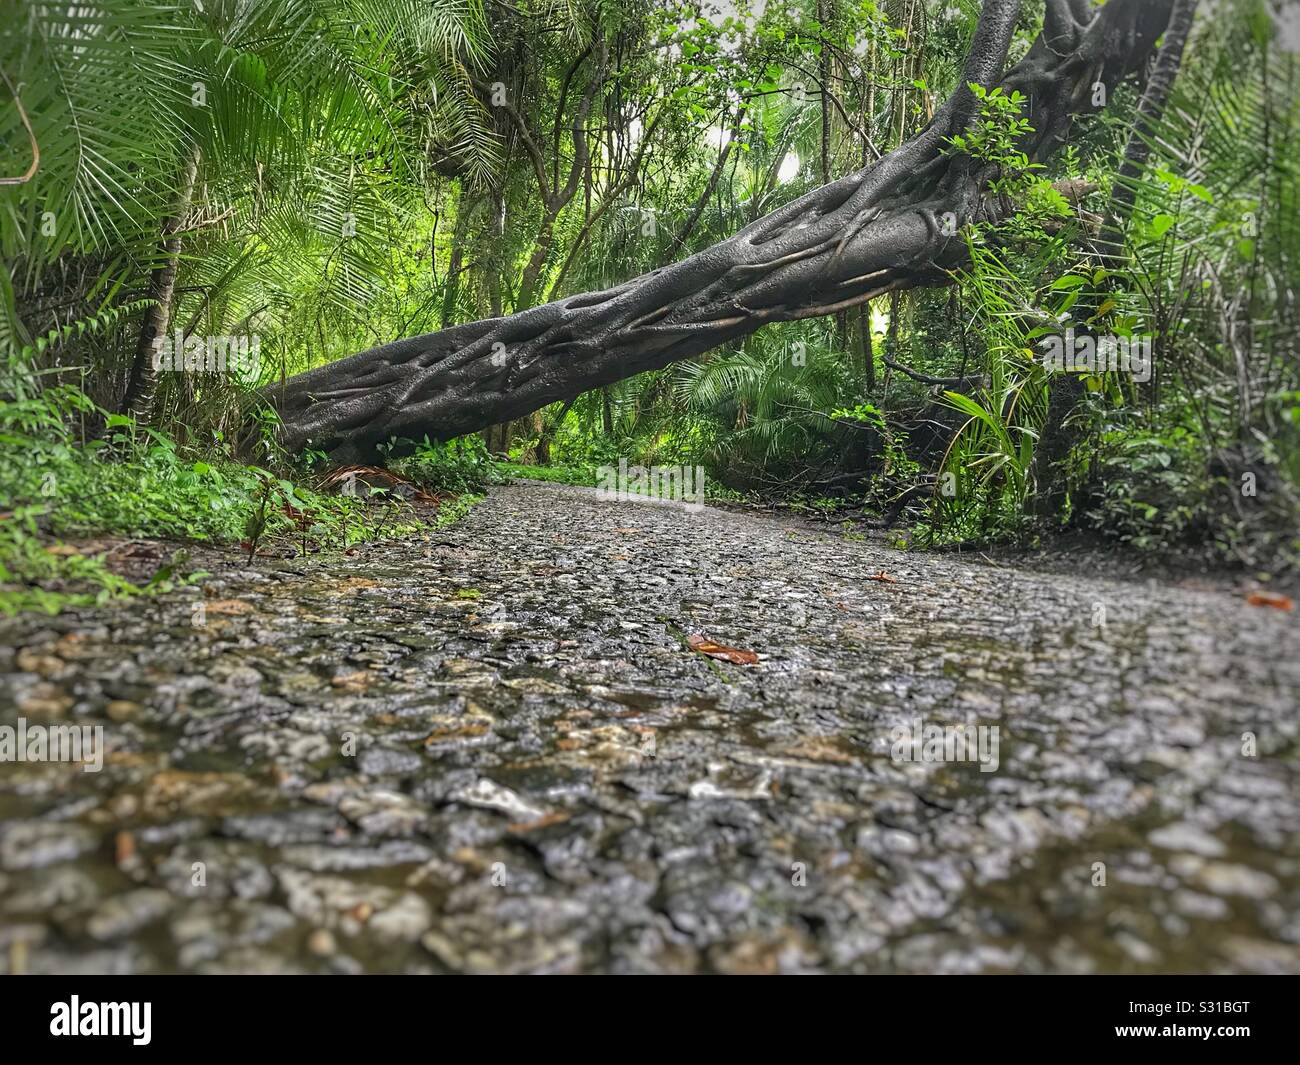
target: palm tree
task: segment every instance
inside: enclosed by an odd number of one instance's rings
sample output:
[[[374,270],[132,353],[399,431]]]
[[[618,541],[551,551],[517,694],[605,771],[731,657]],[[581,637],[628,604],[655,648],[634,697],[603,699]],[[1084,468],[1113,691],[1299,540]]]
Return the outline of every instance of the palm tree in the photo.
[[[40,292],[42,275],[59,264],[90,257],[105,267],[85,288],[92,304],[131,289],[143,274],[147,308],[132,348],[121,406],[146,419],[152,411],[157,379],[153,364],[154,339],[166,332],[189,273],[203,277],[201,305],[207,312],[241,289],[262,300],[287,280],[284,262],[314,261],[332,281],[321,297],[359,309],[371,298],[384,265],[377,255],[395,211],[399,216],[428,182],[428,160],[452,161],[463,182],[484,182],[497,167],[496,143],[470,85],[486,54],[486,30],[478,0],[196,0],[190,6],[123,0],[93,0],[89,4],[26,2],[0,41],[0,65],[16,105],[0,112],[0,143],[20,152],[29,144],[21,123],[29,119],[41,159],[33,179],[0,189],[1,248],[20,295]],[[30,341],[8,284],[0,293],[14,340]],[[0,175],[21,172],[20,160],[4,157]],[[235,321],[252,308],[237,299],[229,307]]]

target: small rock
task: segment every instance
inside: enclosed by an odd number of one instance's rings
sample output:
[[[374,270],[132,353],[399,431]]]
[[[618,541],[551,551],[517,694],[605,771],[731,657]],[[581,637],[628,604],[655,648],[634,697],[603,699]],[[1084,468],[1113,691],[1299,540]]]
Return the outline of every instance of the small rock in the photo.
[[[529,822],[542,818],[548,811],[524,801],[516,792],[495,783],[487,778],[480,778],[472,785],[455,789],[447,796],[450,800],[483,809],[491,810],[505,814],[517,822]]]
[[[1162,827],[1150,833],[1148,839],[1153,845],[1167,850],[1193,853],[1209,858],[1221,857],[1226,851],[1224,844],[1215,837],[1197,826],[1187,822],[1177,822]]]
[[[83,825],[29,821],[11,824],[4,829],[0,841],[0,867],[8,870],[35,869],[74,859],[97,847],[98,835]]]
[[[142,888],[108,898],[97,907],[87,924],[87,932],[92,938],[102,941],[108,941],[130,935],[165,915],[173,905],[173,899],[167,892],[158,889]]]
[[[1275,878],[1268,874],[1245,866],[1210,861],[1200,869],[1196,878],[1202,886],[1216,894],[1241,896],[1256,899],[1266,899],[1277,890],[1278,884]]]
[[[1228,904],[1221,898],[1181,889],[1173,895],[1172,902],[1174,909],[1183,916],[1211,920],[1224,920],[1229,914],[1230,910]]]
[[[123,723],[133,720],[138,717],[143,708],[140,704],[126,700],[113,700],[106,705],[105,714],[114,722]]]
[[[327,957],[336,953],[337,947],[335,937],[330,930],[323,928],[318,928],[311,933],[307,941],[307,947],[310,952],[320,957]]]

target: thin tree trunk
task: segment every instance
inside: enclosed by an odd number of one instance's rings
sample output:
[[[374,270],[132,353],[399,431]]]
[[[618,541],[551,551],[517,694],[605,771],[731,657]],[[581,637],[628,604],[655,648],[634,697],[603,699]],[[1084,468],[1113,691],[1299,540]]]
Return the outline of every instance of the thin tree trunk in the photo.
[[[820,50],[818,73],[821,89],[821,132],[820,155],[821,179],[824,185],[831,181],[832,145],[834,130],[834,118],[831,107],[832,84],[834,73],[833,57],[830,49],[824,42]],[[823,37],[829,37],[835,17],[835,0],[818,0],[818,19]],[[848,312],[842,311],[835,315],[835,336],[840,346],[851,360]]]
[[[832,121],[830,89],[832,72],[830,49],[823,44],[819,56],[819,77],[821,85],[820,104],[821,129],[820,154],[821,180],[824,185],[831,180],[831,153]],[[830,23],[833,17],[833,0],[817,0],[817,16],[823,36],[829,36]]]
[[[483,234],[487,246],[485,286],[490,320],[500,319],[503,314],[503,302],[502,279],[505,265],[502,246],[504,237],[506,206],[503,192],[496,190],[493,195],[492,203],[493,207],[491,229]],[[509,456],[510,420],[506,419],[488,427],[487,443],[489,452],[496,455]]]
[[[874,149],[877,89],[875,80],[876,76],[877,48],[874,35],[868,48],[867,79],[868,79],[863,127],[864,136],[862,145],[861,166],[865,168],[868,164],[868,148]]]
[[[460,275],[463,271],[464,249],[468,234],[468,227],[475,205],[468,195],[462,181],[456,205],[457,215],[453,235],[447,278],[445,284],[439,325],[444,328],[451,324],[455,314],[460,285]]]
[[[538,439],[536,451],[536,458],[538,465],[549,465],[551,461],[551,455],[550,446],[552,438],[562,425],[568,413],[575,401],[576,397],[566,401],[555,418],[548,423],[543,421]]]
[[[694,205],[689,216],[665,252],[664,259],[670,262],[685,246],[687,241],[702,217],[709,201],[713,197],[733,146],[739,135],[744,112],[742,107],[737,113],[735,121],[730,128],[723,127],[726,142],[721,146],[717,160],[704,189]]]
[[[896,290],[890,293],[889,308],[889,321],[886,332],[884,350],[884,362],[886,367],[884,385],[885,394],[887,397],[892,377],[892,364],[898,361],[897,339],[900,304],[900,293]]]
[[[173,209],[161,226],[160,260],[151,275],[147,294],[152,303],[145,313],[121,407],[122,412],[129,413],[142,423],[147,423],[152,418],[158,383],[158,371],[154,368],[156,338],[165,337],[170,323],[174,290],[182,241],[180,233],[192,201],[199,161],[199,150],[197,146],[192,149],[183,168]]]
[[[867,396],[874,394],[876,384],[873,339],[871,325],[871,307],[869,302],[862,304],[858,310],[858,317],[861,351],[864,370],[864,386]]]
[[[901,145],[904,139],[906,126],[907,75],[911,60],[910,51],[911,47],[915,0],[907,0],[902,28],[901,55],[895,67],[895,79],[896,83],[891,102],[891,122],[894,146]]]

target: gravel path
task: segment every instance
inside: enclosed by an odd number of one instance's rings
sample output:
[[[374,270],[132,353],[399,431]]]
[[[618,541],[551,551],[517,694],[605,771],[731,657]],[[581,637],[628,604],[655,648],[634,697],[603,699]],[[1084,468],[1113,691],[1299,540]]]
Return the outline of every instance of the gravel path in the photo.
[[[590,490],[526,484],[497,490],[461,524],[422,543],[374,545],[347,559],[223,573],[195,589],[123,608],[9,622],[0,631],[0,726],[101,725],[107,750],[101,773],[64,762],[0,763],[0,970],[53,971],[1300,971],[1300,780],[1296,752],[1300,643],[1293,614],[1250,606],[1232,593],[1050,574],[885,549],[775,518],[601,499]],[[760,655],[756,666],[713,660],[684,646],[691,633]]]

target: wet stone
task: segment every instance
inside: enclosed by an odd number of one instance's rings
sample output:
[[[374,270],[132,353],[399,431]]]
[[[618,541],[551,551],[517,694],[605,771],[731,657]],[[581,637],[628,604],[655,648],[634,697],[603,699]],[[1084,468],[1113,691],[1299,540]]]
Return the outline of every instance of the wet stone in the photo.
[[[360,870],[423,863],[431,858],[432,852],[428,847],[409,841],[388,841],[377,846],[331,846],[297,845],[286,847],[280,852],[285,860],[294,865],[314,872]]]
[[[10,823],[0,828],[0,869],[13,870],[42,868],[53,864],[72,860],[94,849],[99,843],[98,833],[83,826],[72,824],[29,822]]]
[[[285,896],[289,910],[296,916],[313,924],[350,935],[373,934],[384,940],[415,940],[427,929],[432,919],[429,905],[415,893],[397,891],[383,886],[362,884],[335,876],[316,876],[296,869],[281,867],[276,870],[276,877]]]
[[[174,900],[167,892],[155,889],[144,888],[111,897],[98,906],[87,922],[86,931],[94,939],[102,941],[119,939],[134,933],[164,916],[172,907]]]
[[[1241,865],[1213,862],[1205,865],[1196,873],[1196,879],[1202,887],[1219,896],[1242,896],[1255,899],[1267,898],[1277,890],[1277,880],[1270,874]]]
[[[1168,850],[1192,853],[1211,858],[1220,857],[1227,851],[1225,845],[1213,836],[1196,826],[1185,823],[1175,823],[1154,831],[1148,836],[1148,840],[1155,846]]]
[[[361,794],[345,796],[338,804],[339,812],[363,831],[374,836],[411,836],[424,825],[428,817],[428,811],[412,798],[395,791],[377,790]]]

